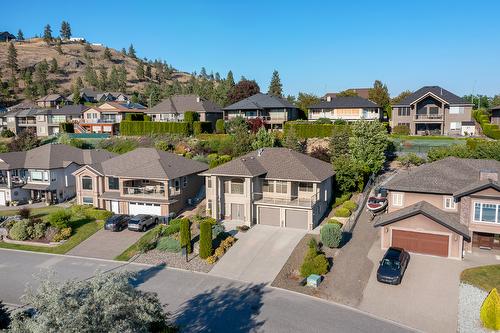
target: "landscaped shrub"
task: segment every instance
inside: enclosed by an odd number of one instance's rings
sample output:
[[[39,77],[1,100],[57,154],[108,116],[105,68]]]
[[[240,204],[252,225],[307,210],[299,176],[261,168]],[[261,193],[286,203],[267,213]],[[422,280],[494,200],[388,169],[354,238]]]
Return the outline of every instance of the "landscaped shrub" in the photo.
[[[128,121],[149,121],[151,120],[150,116],[146,115],[142,113],[128,113],[126,114],[125,115],[125,120]]]
[[[303,121],[289,121],[285,123],[284,131],[286,137],[287,132],[293,129],[296,136],[300,139],[314,138],[318,138],[331,137],[334,129],[335,125],[331,124],[322,124],[314,123]]]
[[[351,211],[349,209],[341,207],[340,207],[336,209],[334,213],[334,216],[339,217],[349,217],[351,215]]]
[[[484,301],[481,307],[480,312],[480,318],[483,325],[485,327],[492,330],[500,330],[500,298],[496,288],[493,288],[488,295]]]
[[[334,203],[333,208],[335,208],[341,205],[346,201],[349,200],[352,195],[351,193],[344,193],[339,197],[335,198],[335,202]]]
[[[342,119],[337,119],[334,121],[334,125],[346,125],[349,123],[346,120]]]
[[[200,241],[199,254],[202,259],[205,259],[212,255],[212,226],[209,222],[205,221],[200,224]]]
[[[179,134],[185,136],[189,135],[190,130],[188,122],[173,122],[139,121],[122,121],[120,124],[120,134],[127,136],[135,136],[155,134],[172,133]]]
[[[59,231],[60,230],[54,227],[49,225],[49,226],[46,227],[46,230],[44,236],[48,241],[53,241],[54,237],[56,236]]]
[[[28,220],[19,220],[21,221],[17,221],[10,229],[9,232],[9,236],[11,239],[21,241],[25,240],[29,238],[29,234],[28,230],[29,222]]]
[[[206,260],[206,262],[209,264],[215,264],[216,260],[217,262],[218,257],[215,255],[213,255],[209,257]]]
[[[211,133],[212,131],[212,124],[213,123],[204,121],[205,122],[200,121],[197,121],[193,122],[193,133],[194,135],[198,135],[204,133]]]
[[[138,241],[137,246],[137,248],[139,252],[144,253],[149,251],[155,248],[157,244],[156,240],[152,241],[151,240],[151,239],[142,238]]]
[[[226,250],[226,251],[236,242],[236,238],[235,238],[232,236],[228,236],[222,241],[220,246]]]
[[[397,125],[392,128],[392,133],[396,135],[410,135],[410,130],[409,126],[405,125]]]
[[[315,121],[316,124],[332,124],[332,123],[331,119],[327,118],[320,118]]]
[[[61,209],[50,213],[47,217],[47,221],[53,226],[60,229],[68,227],[70,221],[72,216],[70,212],[67,210]]]
[[[15,133],[9,129],[3,129],[0,134],[1,137],[6,138],[14,137],[15,135]]]
[[[225,132],[224,120],[222,119],[218,119],[216,122],[216,133],[219,134],[224,134]]]
[[[41,221],[42,222],[34,223],[30,232],[30,237],[33,239],[39,239],[44,238],[47,227],[46,223]]]
[[[64,123],[60,123],[59,126],[60,133],[74,133],[74,123],[68,122],[62,122]]]
[[[58,242],[62,240],[68,239],[70,237],[72,232],[72,228],[70,227],[65,227],[67,228],[63,228],[56,234],[52,240],[54,242]]]
[[[188,254],[192,252],[191,239],[190,221],[186,218],[182,218],[180,222],[180,243],[181,247],[187,247]]]
[[[25,207],[18,209],[18,216],[19,214],[22,219],[28,219],[30,217],[31,211],[29,208]]]
[[[214,239],[218,237],[221,234],[225,232],[225,228],[223,224],[218,223],[213,225],[212,226],[212,239]]]
[[[308,251],[300,268],[300,272],[301,276],[306,277],[312,274],[322,275],[327,273],[329,267],[329,263],[325,255],[319,251],[318,245],[315,239],[312,236],[308,244]]]
[[[163,251],[171,252],[176,253],[180,252],[181,250],[180,242],[177,240],[173,238],[169,237],[161,237],[157,243],[156,248],[157,249]]]
[[[214,254],[219,258],[220,258],[224,255],[225,251],[224,247],[220,246],[215,250]]]
[[[342,207],[347,209],[352,212],[353,212],[357,209],[358,205],[353,201],[349,200],[342,205]]]
[[[342,228],[343,224],[339,221],[338,220],[331,218],[333,219],[330,219],[326,222],[329,224],[337,224],[341,226]]]
[[[221,165],[230,161],[231,161],[232,157],[229,155],[223,155],[211,154],[208,156],[209,162],[209,168],[213,168],[217,166]]]
[[[188,111],[184,113],[184,121],[190,124],[193,124],[194,122],[199,120],[199,114],[196,112],[192,111]]]
[[[341,225],[337,224],[334,224],[328,223],[324,225],[323,225],[321,229],[320,234],[321,242],[326,246],[331,248],[335,248],[339,247],[342,238],[342,234]]]

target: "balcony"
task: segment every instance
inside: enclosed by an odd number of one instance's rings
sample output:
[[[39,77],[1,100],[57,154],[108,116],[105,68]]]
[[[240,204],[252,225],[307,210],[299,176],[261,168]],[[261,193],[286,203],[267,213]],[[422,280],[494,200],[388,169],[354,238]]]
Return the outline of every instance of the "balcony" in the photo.
[[[156,198],[166,198],[165,190],[165,186],[161,185],[149,185],[140,187],[123,186],[123,195],[129,197]]]
[[[36,125],[36,119],[18,119],[18,125]]]
[[[443,119],[443,114],[417,114],[414,116],[414,120],[417,121],[442,121]]]
[[[119,122],[116,118],[112,118],[88,119],[85,118],[80,121],[80,123],[85,124],[113,124]]]
[[[262,193],[253,193],[253,199],[254,203],[274,205],[281,206],[285,205],[286,206],[301,207],[308,208],[312,208],[317,202],[319,198],[319,194],[317,193],[309,197],[300,197],[294,196],[285,198],[265,195]]]
[[[19,187],[25,185],[26,183],[26,179],[17,176],[13,176],[12,178],[11,176],[11,188],[15,187]],[[3,188],[7,188],[9,187],[8,180],[6,175],[0,175],[0,187]]]

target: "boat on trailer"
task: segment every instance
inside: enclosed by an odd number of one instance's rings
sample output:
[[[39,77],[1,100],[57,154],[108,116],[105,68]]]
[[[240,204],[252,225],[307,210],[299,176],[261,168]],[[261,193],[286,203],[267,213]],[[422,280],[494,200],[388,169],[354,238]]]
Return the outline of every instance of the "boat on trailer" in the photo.
[[[369,211],[373,213],[377,213],[382,211],[386,209],[388,203],[387,196],[387,190],[384,188],[378,188],[375,192],[376,195],[374,196],[369,197],[366,206]]]

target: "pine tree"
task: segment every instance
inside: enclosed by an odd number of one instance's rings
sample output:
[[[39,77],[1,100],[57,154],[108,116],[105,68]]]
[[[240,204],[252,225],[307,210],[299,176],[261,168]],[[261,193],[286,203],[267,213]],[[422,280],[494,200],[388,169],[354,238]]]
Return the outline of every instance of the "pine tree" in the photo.
[[[125,48],[122,48],[121,53],[122,55],[126,56],[127,54],[127,52]]]
[[[145,76],[150,79],[152,79],[152,68],[150,63],[149,62],[146,66],[146,71]]]
[[[63,54],[62,46],[61,45],[61,41],[59,37],[56,42],[56,49],[58,53],[59,54]]]
[[[107,72],[106,68],[102,67],[99,70],[99,75],[98,86],[101,91],[105,91],[107,88],[109,83],[108,79]]]
[[[17,51],[13,43],[11,41],[9,44],[7,60],[7,67],[11,70],[11,74],[13,78],[19,69],[18,64],[17,55]]]
[[[17,35],[17,40],[20,41],[24,41],[25,39],[24,40],[24,35],[21,29],[19,29]]]
[[[104,51],[103,57],[105,60],[112,61],[112,54],[109,48],[107,46]]]
[[[127,82],[127,73],[128,75],[126,68],[124,64],[123,64],[119,67],[118,72],[118,89],[119,91],[124,93],[126,92]]]
[[[144,79],[144,66],[142,62],[138,62],[137,64],[136,71],[136,75],[139,81],[145,80]]]
[[[60,37],[66,40],[70,39],[71,35],[72,35],[70,25],[68,22],[64,21],[62,21],[60,31]]]
[[[269,94],[274,96],[283,97],[282,90],[282,86],[278,71],[276,70],[274,70],[270,84],[268,92]]]
[[[84,87],[83,82],[81,77],[80,76],[78,77],[77,78],[75,82],[75,84],[78,88],[78,90],[80,90]]]
[[[219,72],[216,72],[215,75],[215,79],[218,83],[221,79]]]
[[[39,63],[35,66],[34,79],[34,83],[36,87],[36,92],[38,96],[45,96],[47,93],[50,86],[50,83],[48,79],[48,75],[49,65],[45,59],[43,61]]]
[[[56,73],[58,70],[58,64],[56,59],[54,58],[52,58],[50,68],[50,72],[52,73]]]
[[[225,82],[228,90],[232,89],[235,85],[235,82],[233,74],[231,70],[230,70],[227,75]]]
[[[112,68],[109,77],[109,88],[114,91],[120,90],[118,89],[119,83],[118,72],[115,66],[112,66]]]
[[[89,65],[87,65],[84,71],[84,78],[88,85],[92,86],[92,87],[96,88],[99,86],[99,82],[96,71],[95,71],[93,67]]]
[[[136,52],[134,48],[133,44],[130,44],[128,51],[128,56],[133,57],[131,58],[136,58]]]
[[[200,73],[200,77],[206,79],[208,77],[205,67],[202,67]]]
[[[75,81],[72,86],[72,100],[74,104],[80,104],[82,100],[81,99],[80,93],[80,89],[77,81]]]
[[[51,26],[48,24],[47,24],[44,29],[43,40],[48,44],[50,44],[52,41],[53,40]]]

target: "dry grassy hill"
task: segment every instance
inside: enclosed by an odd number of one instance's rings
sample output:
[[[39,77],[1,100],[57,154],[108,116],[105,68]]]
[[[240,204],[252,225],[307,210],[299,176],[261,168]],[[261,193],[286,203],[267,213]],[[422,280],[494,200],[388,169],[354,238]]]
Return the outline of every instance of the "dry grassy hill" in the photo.
[[[50,74],[49,79],[56,81],[57,93],[69,94],[72,82],[79,76],[84,79],[83,75],[85,67],[89,61],[85,56],[86,53],[90,56],[93,67],[96,69],[102,66],[108,70],[108,75],[113,65],[118,66],[124,64],[128,74],[127,93],[143,88],[149,80],[139,81],[136,76],[137,59],[122,54],[122,53],[110,48],[112,62],[106,59],[105,60],[104,55],[105,46],[91,45],[92,51],[87,52],[83,43],[65,43],[61,45],[64,54],[59,54],[55,45],[48,45],[40,39],[32,39],[28,41],[14,43],[18,56],[18,62],[20,69],[33,67],[44,59],[48,62],[55,58],[61,71],[56,74]],[[9,43],[0,43],[0,67],[4,69],[0,72],[0,80],[8,80],[10,76],[9,70],[5,69]],[[177,80],[182,83],[186,82],[190,79],[191,75],[187,73],[183,72],[174,71],[171,80]],[[20,89],[22,89],[23,81],[19,80]],[[152,72],[154,77],[155,71],[153,67]]]

